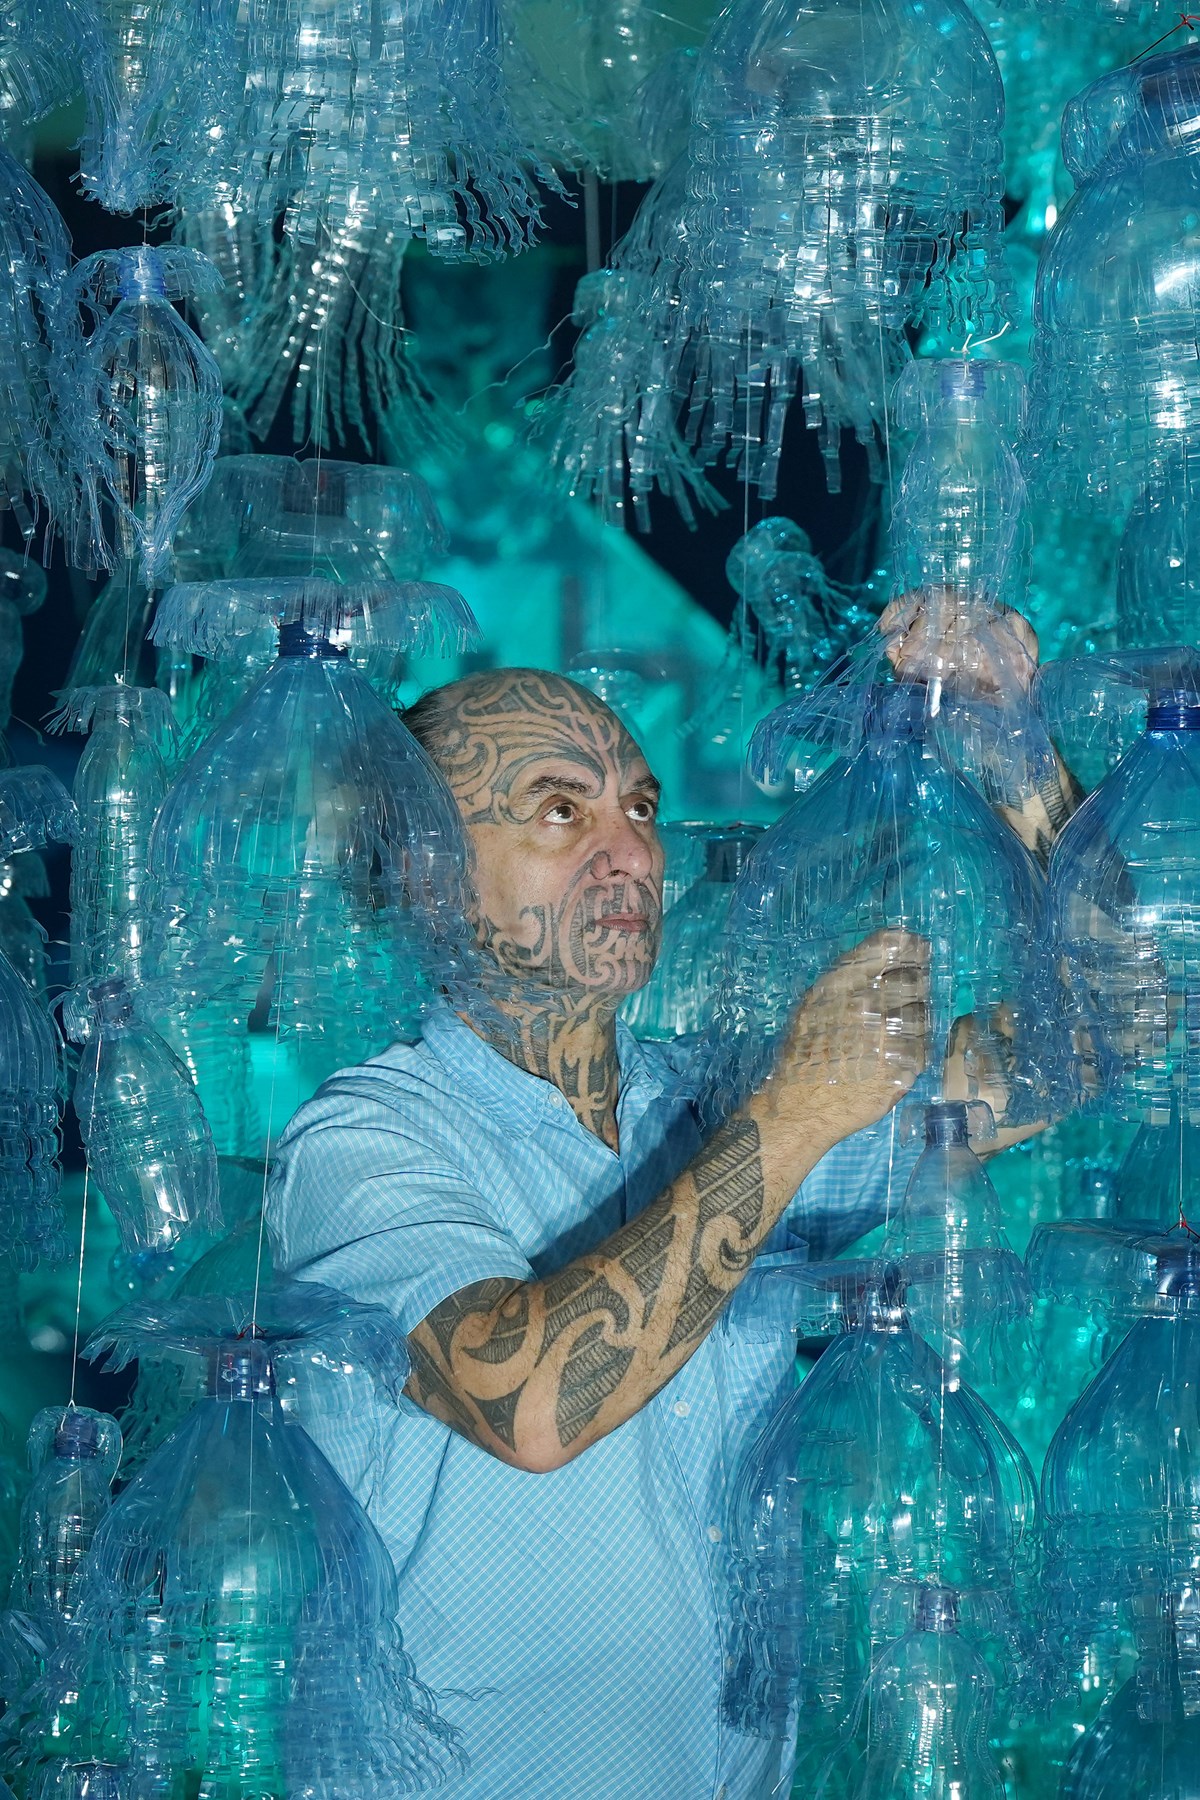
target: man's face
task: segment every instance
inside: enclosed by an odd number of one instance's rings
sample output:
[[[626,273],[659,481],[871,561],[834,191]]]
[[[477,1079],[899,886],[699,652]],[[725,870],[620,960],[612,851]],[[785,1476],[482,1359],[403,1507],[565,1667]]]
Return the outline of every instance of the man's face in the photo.
[[[439,758],[473,840],[480,937],[504,972],[548,988],[617,997],[643,987],[652,972],[660,941],[663,856],[655,822],[660,789],[641,752],[613,714],[597,700],[559,676],[525,671],[499,671],[493,679],[466,684],[448,741],[439,741]]]

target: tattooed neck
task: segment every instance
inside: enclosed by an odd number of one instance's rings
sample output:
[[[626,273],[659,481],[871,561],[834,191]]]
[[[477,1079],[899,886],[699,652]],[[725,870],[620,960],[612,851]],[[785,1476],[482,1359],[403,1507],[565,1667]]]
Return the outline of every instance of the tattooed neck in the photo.
[[[593,997],[573,1004],[570,996],[537,991],[527,1004],[509,992],[495,999],[492,1006],[478,1018],[462,1015],[475,1031],[517,1067],[553,1084],[565,1096],[579,1121],[613,1149],[618,1149],[616,1115],[619,1085],[619,1067],[616,1044],[616,1002]]]

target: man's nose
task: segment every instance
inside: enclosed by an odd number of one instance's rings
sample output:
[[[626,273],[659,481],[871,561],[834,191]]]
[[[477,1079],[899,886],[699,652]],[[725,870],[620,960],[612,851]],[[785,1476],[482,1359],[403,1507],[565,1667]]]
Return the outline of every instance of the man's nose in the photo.
[[[607,858],[607,869],[597,868],[597,874],[609,873],[622,874],[639,881],[645,881],[652,872],[654,861],[653,847],[644,830],[639,830],[622,810],[613,815],[606,823],[604,851],[598,854],[598,864]]]

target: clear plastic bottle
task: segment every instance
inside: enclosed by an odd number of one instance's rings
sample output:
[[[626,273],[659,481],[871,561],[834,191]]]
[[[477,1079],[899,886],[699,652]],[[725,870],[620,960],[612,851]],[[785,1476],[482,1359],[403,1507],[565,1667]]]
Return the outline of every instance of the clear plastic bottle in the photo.
[[[1176,1681],[1169,1684],[1162,1713],[1148,1718],[1143,1711],[1138,1680],[1132,1678],[1107,1700],[1095,1722],[1076,1743],[1063,1777],[1060,1800],[1181,1800],[1200,1800],[1200,1715],[1184,1711]]]
[[[1193,222],[1200,193],[1200,72],[1187,47],[1137,59],[1098,80],[1068,104],[1063,119],[1063,154],[1077,187],[1046,244],[1036,282],[1028,448],[1046,488],[1073,498],[1109,496],[1112,504],[1133,499],[1168,470],[1184,444],[1195,439],[1200,407],[1200,384],[1191,350],[1197,333],[1197,240]]]
[[[87,991],[91,1005],[72,1099],[93,1177],[116,1220],[125,1252],[170,1256],[188,1234],[220,1231],[216,1153],[207,1120],[187,1069],[162,1038],[136,1018],[131,996],[122,979],[101,982]]]
[[[819,1782],[813,1800],[828,1800],[833,1793],[849,1800],[1004,1800],[1006,1787],[988,1740],[993,1727],[994,1681],[983,1658],[959,1632],[958,1597],[952,1588],[929,1584],[918,1589],[912,1626],[902,1637],[884,1648],[874,1662],[847,1739],[835,1752],[825,1778]]]
[[[703,872],[665,914],[659,956],[649,983],[625,1002],[621,1017],[638,1038],[672,1043],[680,1038],[698,1040],[707,1028],[724,958],[726,920],[733,886],[761,829],[747,825],[719,826],[700,825],[675,827],[696,839],[704,853]]]
[[[91,731],[75,772],[74,797],[80,821],[71,868],[71,977],[76,986],[121,976],[133,987],[145,980],[151,902],[147,864],[150,829],[169,788],[177,736],[168,696],[160,690],[117,684],[102,688],[76,689],[54,723],[61,728]]]
[[[44,1408],[30,1426],[28,1452],[34,1479],[21,1507],[19,1559],[9,1603],[35,1620],[52,1642],[74,1615],[77,1589],[76,1575],[96,1529],[111,1504],[111,1485],[121,1456],[121,1434],[114,1418],[84,1407]]]
[[[11,1256],[19,1268],[31,1268],[42,1255],[53,1262],[66,1251],[58,1195],[61,1182],[59,1155],[59,1114],[63,1084],[61,1041],[46,1005],[4,955],[0,953],[0,1254]]]
[[[885,1236],[883,1255],[899,1267],[905,1280],[908,1312],[913,1326],[940,1354],[952,1381],[965,1377],[978,1389],[1001,1375],[1005,1347],[1004,1326],[1030,1314],[1032,1299],[1028,1278],[1005,1233],[998,1196],[981,1161],[969,1145],[967,1104],[941,1101],[925,1108],[925,1147],[909,1179],[901,1206]]]
[[[1015,600],[1023,589],[1022,550],[1027,550],[1026,486],[1014,449],[1023,424],[1025,401],[1024,372],[1014,363],[941,357],[918,360],[905,371],[892,398],[896,428],[915,434],[905,461],[890,526],[896,594],[933,593],[948,589],[978,603],[995,607]]]
[[[312,1084],[339,1067],[362,1060],[417,1024],[437,980],[451,980],[470,951],[465,920],[466,850],[460,818],[445,783],[409,733],[333,643],[295,624],[280,633],[280,656],[181,771],[160,811],[151,840],[150,868],[161,897],[156,978],[168,1037],[202,1017],[214,1064],[195,1070],[207,1110],[211,1085],[241,1078],[234,1060],[248,1054],[247,1032],[269,1047],[279,1037],[307,1039]],[[225,1153],[260,1155],[262,1142],[220,1141]],[[282,1116],[304,1097],[296,1093]]]
[[[1060,1424],[1048,1452],[1041,1482],[1046,1538],[1045,1588],[1056,1615],[1066,1622],[1066,1642],[1078,1644],[1110,1638],[1120,1628],[1132,1633],[1141,1659],[1138,1677],[1145,1701],[1169,1679],[1177,1682],[1187,1714],[1200,1713],[1200,1645],[1193,1575],[1200,1491],[1200,1253],[1187,1235],[1148,1237],[1137,1227],[1080,1227],[1076,1231],[1084,1248],[1090,1235],[1103,1255],[1115,1249],[1137,1268],[1141,1293],[1132,1302],[1136,1321]]]
[[[1194,1020],[1200,1000],[1193,950],[1195,894],[1200,872],[1200,702],[1195,693],[1158,690],[1152,697],[1144,733],[1067,824],[1051,856],[1048,883],[1051,927],[1065,977],[1067,1006],[1077,1052],[1076,1080],[1079,1096],[1127,1119],[1166,1126],[1175,1112],[1188,1125],[1200,1122],[1200,1072]]]

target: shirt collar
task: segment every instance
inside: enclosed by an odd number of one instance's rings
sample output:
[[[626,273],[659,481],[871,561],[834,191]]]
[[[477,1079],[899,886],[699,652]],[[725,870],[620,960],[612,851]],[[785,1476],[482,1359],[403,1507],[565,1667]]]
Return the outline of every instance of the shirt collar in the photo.
[[[444,1002],[435,1005],[425,1019],[421,1038],[438,1062],[508,1129],[529,1137],[553,1107],[557,1113],[559,1091],[552,1083],[515,1066],[476,1032]],[[616,1027],[619,1066],[618,1129],[629,1127],[663,1091],[663,1082],[648,1064],[640,1045],[621,1020]]]

